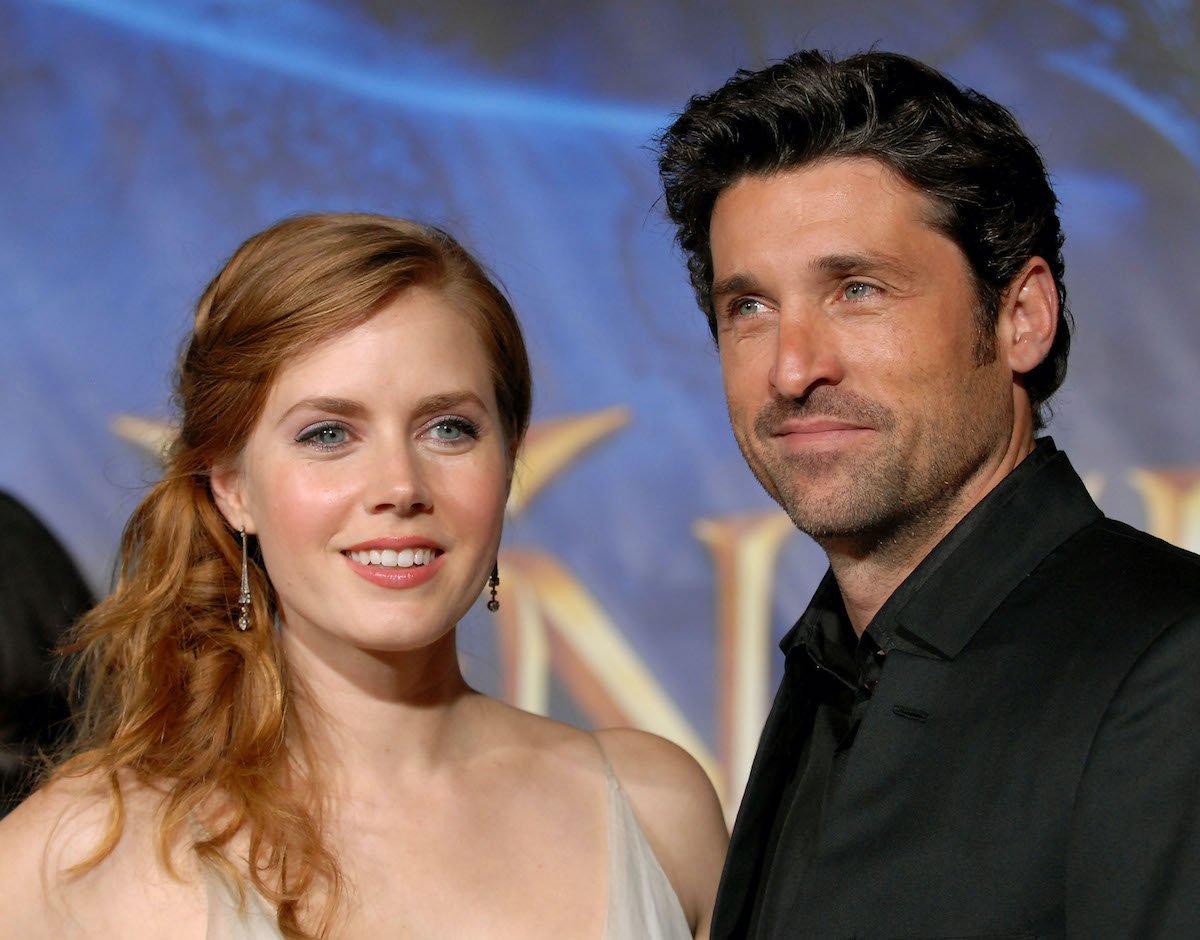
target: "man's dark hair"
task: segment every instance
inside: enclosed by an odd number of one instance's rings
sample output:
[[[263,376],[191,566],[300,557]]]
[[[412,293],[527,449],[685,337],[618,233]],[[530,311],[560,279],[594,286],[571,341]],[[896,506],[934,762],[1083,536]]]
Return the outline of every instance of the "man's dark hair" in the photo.
[[[1042,405],[1064,381],[1070,340],[1057,202],[1040,155],[1008,110],[979,93],[959,87],[939,72],[909,57],[883,52],[866,52],[838,61],[812,50],[799,52],[760,71],[741,70],[712,95],[697,95],[659,140],[659,167],[669,217],[676,223],[694,291],[715,338],[716,320],[711,301],[713,274],[709,227],[715,200],[724,189],[746,175],[767,174],[830,158],[863,157],[877,159],[930,198],[935,214],[930,223],[961,247],[974,274],[984,354],[994,356],[993,334],[1002,294],[1030,258],[1040,255],[1052,272],[1061,305],[1056,335],[1048,356],[1024,378],[1038,429],[1044,425]]]

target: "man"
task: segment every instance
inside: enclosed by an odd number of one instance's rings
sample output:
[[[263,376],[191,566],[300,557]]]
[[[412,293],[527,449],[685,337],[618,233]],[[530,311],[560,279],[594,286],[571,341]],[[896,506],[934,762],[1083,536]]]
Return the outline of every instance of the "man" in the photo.
[[[765,489],[828,554],[830,569],[806,612],[782,641],[786,667],[738,816],[714,914],[713,937],[1200,937],[1200,680],[1200,558],[1102,516],[1063,453],[1042,437],[1046,401],[1063,380],[1069,343],[1057,204],[1038,153],[1005,109],[913,60],[877,51],[837,61],[806,51],[756,73],[740,72],[713,95],[696,97],[661,139],[660,171],[695,291],[718,345],[732,428],[745,458]]]

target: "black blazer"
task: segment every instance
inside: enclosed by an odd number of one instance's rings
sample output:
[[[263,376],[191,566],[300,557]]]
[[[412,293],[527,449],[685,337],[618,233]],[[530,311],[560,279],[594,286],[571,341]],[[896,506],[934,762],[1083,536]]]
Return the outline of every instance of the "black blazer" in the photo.
[[[971,937],[1200,938],[1200,558],[1101,515],[1063,454],[1052,451],[1019,487],[999,487],[973,511],[985,517],[899,612],[883,672],[837,788],[826,800],[813,860],[793,888],[787,931],[773,936],[828,938],[966,938]],[[786,772],[779,697],[766,724],[733,832],[714,917],[713,938],[743,938],[763,852]]]

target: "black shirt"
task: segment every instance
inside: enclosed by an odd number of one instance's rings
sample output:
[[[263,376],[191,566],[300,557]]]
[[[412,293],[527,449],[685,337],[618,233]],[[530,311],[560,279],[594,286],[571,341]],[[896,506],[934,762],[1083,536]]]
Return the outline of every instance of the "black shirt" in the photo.
[[[794,760],[773,821],[756,887],[747,937],[784,937],[788,935],[786,920],[795,886],[802,880],[820,833],[824,805],[838,786],[849,752],[881,678],[888,653],[900,628],[896,617],[985,517],[986,513],[972,511],[942,540],[886,601],[860,638],[855,635],[832,571],[827,572],[805,613],[779,644],[786,657],[782,693],[786,697],[787,723],[791,733],[784,745]],[[1045,438],[997,489],[1016,487],[1057,453],[1051,441]]]

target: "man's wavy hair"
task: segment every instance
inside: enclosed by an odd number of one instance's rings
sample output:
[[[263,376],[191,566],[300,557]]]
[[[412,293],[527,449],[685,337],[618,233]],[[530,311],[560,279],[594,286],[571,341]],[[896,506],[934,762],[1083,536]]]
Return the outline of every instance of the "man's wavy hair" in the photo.
[[[864,157],[877,159],[927,196],[932,210],[931,224],[961,247],[973,272],[984,353],[995,354],[991,338],[1004,292],[1029,258],[1043,257],[1052,272],[1060,303],[1057,333],[1049,355],[1024,378],[1038,428],[1044,427],[1043,405],[1065,378],[1070,339],[1058,204],[1039,153],[1007,109],[975,91],[963,89],[932,68],[902,55],[873,51],[838,60],[809,49],[758,71],[741,70],[712,95],[697,95],[659,139],[659,168],[668,215],[677,227],[677,240],[685,255],[693,289],[715,339],[716,323],[710,295],[713,277],[709,226],[715,201],[723,190],[746,175],[764,175],[832,158]]]
[[[237,630],[240,542],[215,505],[208,473],[241,453],[280,369],[319,343],[357,327],[407,290],[420,287],[437,291],[470,319],[491,365],[498,406],[511,454],[524,438],[532,405],[530,369],[520,327],[507,299],[475,259],[452,238],[438,229],[388,217],[358,214],[322,214],[287,219],[244,242],[204,292],[196,308],[194,329],[180,363],[176,395],[181,424],[163,476],[136,508],[122,537],[118,579],[113,592],[82,620],[74,642],[80,701],[77,738],[55,775],[90,775],[106,781],[112,802],[109,829],[81,870],[96,865],[114,849],[123,831],[123,786],[132,781],[150,784],[164,794],[158,837],[159,856],[169,868],[173,847],[189,846],[242,893],[247,880],[277,909],[279,929],[290,939],[329,935],[342,891],[340,870],[323,834],[321,784],[293,703],[297,695],[273,627],[276,597],[260,558],[251,555],[251,627]],[[248,846],[248,859],[236,865],[230,849],[235,836]]]

